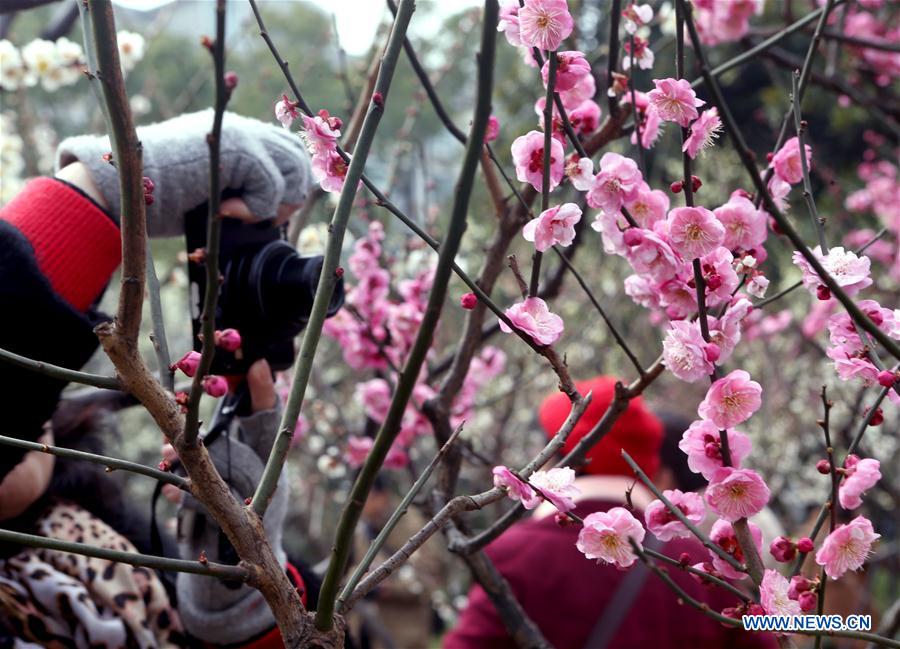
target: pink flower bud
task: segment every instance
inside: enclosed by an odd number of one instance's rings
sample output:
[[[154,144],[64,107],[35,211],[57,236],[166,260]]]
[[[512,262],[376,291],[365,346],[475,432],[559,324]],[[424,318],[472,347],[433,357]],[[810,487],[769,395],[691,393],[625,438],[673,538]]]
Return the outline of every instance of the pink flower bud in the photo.
[[[788,595],[789,599],[798,600],[800,593],[808,591],[812,588],[813,585],[811,581],[805,577],[799,575],[791,578],[789,586]]]
[[[335,270],[335,276],[339,279],[343,277],[344,275],[344,271],[343,267],[337,267]]]
[[[714,363],[720,358],[721,351],[718,345],[714,343],[708,343],[705,348],[705,356],[708,361]]]
[[[798,601],[803,612],[809,612],[814,610],[817,605],[818,597],[816,593],[811,591],[806,591],[799,594]]]
[[[199,365],[201,356],[197,351],[190,351],[183,356],[180,360],[173,364],[170,368],[172,371],[176,370],[180,370],[189,377],[193,377],[195,374]]]
[[[678,560],[680,565],[685,566],[690,565],[691,559],[691,555],[686,552],[682,552],[679,556]]]
[[[878,374],[877,379],[879,384],[883,387],[892,387],[896,381],[897,377],[895,373],[888,370],[883,370]]]
[[[461,296],[460,300],[460,304],[463,309],[469,310],[474,309],[477,304],[478,300],[475,294],[470,292],[465,294]]]
[[[242,340],[239,332],[236,329],[229,328],[219,331],[220,330],[215,331],[215,344],[228,352],[236,352],[241,346]]]
[[[244,500],[244,504],[248,506],[252,504],[252,497],[246,497]]]
[[[372,96],[372,103],[378,107],[383,109],[384,103],[384,97],[382,93],[377,90]]]
[[[700,178],[695,175],[692,175],[691,178],[692,191],[697,192],[702,186],[702,182]]]
[[[681,192],[683,188],[683,181],[679,180],[674,182],[670,184],[670,191],[677,194]]]
[[[817,298],[821,301],[826,301],[831,299],[831,291],[827,286],[821,285],[816,288],[816,294]]]
[[[101,157],[104,161],[111,165],[114,165],[113,158],[113,154],[110,152],[105,152]]]
[[[493,114],[489,116],[487,127],[484,138],[484,143],[489,143],[497,139],[499,132],[499,119]]]
[[[215,398],[223,397],[228,391],[228,383],[224,377],[216,375],[209,375],[203,378],[203,388],[206,393]]]
[[[821,459],[816,464],[816,469],[820,474],[827,475],[831,472],[831,467],[830,462],[826,459]]]
[[[632,247],[639,245],[643,242],[644,238],[643,232],[638,228],[627,228],[623,234],[623,241],[627,246]]]
[[[227,91],[231,92],[237,87],[239,80],[237,73],[233,71],[229,71],[224,74],[223,79],[224,85]]]
[[[797,542],[797,549],[801,552],[807,554],[813,551],[814,547],[813,541],[808,537],[801,537]]]
[[[168,461],[164,459],[164,460],[160,461],[158,465],[159,470],[165,472],[171,471],[170,470],[170,465]]]
[[[793,560],[796,555],[796,547],[792,540],[783,536],[779,536],[770,544],[770,553],[778,562],[787,562]]]

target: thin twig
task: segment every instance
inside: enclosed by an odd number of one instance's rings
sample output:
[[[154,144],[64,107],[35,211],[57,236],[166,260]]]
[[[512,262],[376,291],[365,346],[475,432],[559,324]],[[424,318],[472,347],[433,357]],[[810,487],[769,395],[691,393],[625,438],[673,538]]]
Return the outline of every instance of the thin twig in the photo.
[[[825,441],[825,446],[829,467],[829,478],[831,485],[830,499],[826,503],[830,510],[830,523],[829,528],[832,533],[837,526],[838,486],[840,480],[835,462],[830,432],[830,414],[833,403],[827,398],[827,386],[822,386],[821,397],[824,412],[823,419],[817,422],[822,429]],[[823,615],[824,609],[827,577],[822,566],[818,590],[817,615]],[[815,649],[821,649],[821,637],[817,637],[815,641]],[[803,150],[801,142],[801,156]]]
[[[7,350],[0,348],[0,361],[4,361],[25,369],[56,379],[106,389],[119,390],[123,387],[116,377],[97,375],[54,365],[25,357]]]
[[[215,328],[216,310],[220,289],[219,264],[219,251],[221,235],[221,217],[219,213],[221,199],[220,168],[221,132],[225,109],[230,95],[225,86],[225,2],[218,0],[216,6],[216,37],[211,49],[214,66],[215,99],[212,130],[206,137],[209,150],[210,162],[206,247],[204,260],[206,279],[206,285],[201,316],[202,338],[201,357],[193,378],[188,400],[184,434],[187,443],[192,444],[196,442],[199,431],[199,408],[203,390],[202,384],[212,365],[215,353]]]
[[[705,547],[715,553],[732,567],[741,572],[746,572],[747,568],[739,562],[730,554],[715,543],[689,520],[681,510],[671,503],[627,452],[623,449],[620,453],[641,481],[663,504]]]
[[[651,557],[676,567],[690,574],[700,577],[701,581],[707,582],[718,586],[726,590],[734,595],[744,602],[748,603],[754,601],[752,597],[728,582],[700,569],[695,568],[676,559],[646,547],[642,548],[646,554]]]
[[[122,470],[147,476],[162,482],[173,485],[185,491],[190,492],[190,481],[173,473],[156,469],[140,464],[120,459],[81,451],[22,440],[16,438],[0,435],[0,444],[43,453],[62,458],[81,460],[105,466],[108,472],[115,470]]]
[[[549,209],[549,200],[551,177],[551,148],[553,125],[553,99],[558,63],[558,58],[555,52],[548,52],[548,78],[543,115],[544,132],[543,137],[543,165],[542,176],[541,213]],[[535,250],[532,259],[532,264],[529,288],[529,296],[536,296],[538,292],[542,257],[542,251]]]
[[[171,360],[166,333],[164,316],[160,293],[160,283],[155,268],[151,245],[148,238],[147,245],[147,285],[153,329],[150,335],[156,354],[160,381],[168,391],[174,392],[174,372],[171,368]]]
[[[607,57],[607,91],[614,86],[614,74],[618,67],[618,61],[620,44],[619,35],[619,28],[621,16],[621,0],[612,0],[609,17],[610,26]],[[609,114],[614,117],[619,109],[619,105],[618,100],[607,92]]]
[[[803,194],[813,225],[818,237],[820,249],[823,255],[828,254],[828,248],[825,236],[824,227],[825,223],[823,219],[819,217],[812,191],[809,169],[805,148],[804,137],[806,123],[801,118],[801,104],[798,91],[799,71],[795,70],[791,76],[792,82],[792,92],[791,96],[795,127],[797,135],[799,148],[803,183]]]
[[[117,563],[122,563],[160,570],[205,575],[231,580],[246,581],[249,575],[248,569],[240,565],[233,566],[214,563],[167,558],[100,547],[84,543],[71,542],[48,537],[0,529],[0,541],[28,547],[40,548],[106,560]]]
[[[350,596],[395,527],[401,517],[405,515],[411,503],[427,482],[433,471],[444,457],[463,429],[463,423],[455,430],[401,500],[399,504],[370,545],[362,559],[346,583],[337,601],[338,611],[343,612],[345,602]]]

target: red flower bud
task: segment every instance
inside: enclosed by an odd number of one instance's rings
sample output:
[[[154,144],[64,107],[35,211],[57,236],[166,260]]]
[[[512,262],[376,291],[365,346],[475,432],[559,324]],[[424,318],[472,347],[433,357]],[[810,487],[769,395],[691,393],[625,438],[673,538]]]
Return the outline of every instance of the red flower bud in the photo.
[[[701,179],[695,175],[692,175],[691,178],[692,191],[697,192],[702,185]]]
[[[879,384],[883,387],[892,387],[896,381],[897,377],[896,373],[892,372],[888,370],[883,370],[878,374],[877,379]]]
[[[244,504],[248,506],[252,504],[252,497],[248,497],[244,499]]]
[[[343,267],[337,267],[335,270],[335,276],[339,279],[343,277],[344,275],[344,271]]]
[[[197,351],[190,351],[170,367],[171,371],[180,370],[189,377],[193,377],[195,374],[199,365],[201,356]]]
[[[206,393],[215,398],[223,397],[228,391],[228,383],[224,377],[215,375],[210,375],[203,378],[203,388]]]
[[[201,550],[200,554],[198,558],[199,563],[203,564],[204,565],[208,565],[209,561],[206,555],[206,554],[205,550]]]
[[[372,96],[372,103],[378,107],[383,109],[384,103],[384,97],[382,93],[376,91]]]
[[[469,310],[474,309],[478,302],[478,298],[475,294],[470,292],[465,294],[461,296],[460,300],[460,304],[463,309]]]
[[[237,87],[239,80],[237,73],[233,71],[229,71],[224,74],[223,79],[224,85],[226,89],[230,94],[233,90]]]
[[[165,472],[171,471],[170,470],[170,465],[168,461],[164,459],[164,460],[160,461],[158,465],[159,470]]]
[[[827,286],[821,285],[816,288],[816,295],[819,300],[824,301],[831,299],[831,291]]]
[[[767,162],[772,162],[772,161],[774,157],[774,153],[773,152],[769,152],[766,154],[766,158]]]
[[[770,546],[770,553],[778,562],[787,562],[793,560],[796,555],[796,547],[792,540],[784,536],[780,536],[773,540]]]
[[[679,180],[674,182],[670,184],[670,191],[677,194],[681,192],[683,188],[683,181]]]
[[[110,152],[106,152],[101,156],[103,160],[109,164],[114,165],[113,156],[114,155]]]
[[[719,359],[721,352],[720,348],[717,344],[713,343],[708,343],[704,350],[706,359],[710,362],[715,363]]]
[[[215,331],[215,344],[228,352],[236,352],[241,346],[242,340],[239,332],[236,329],[229,328],[219,331],[220,330]]]
[[[820,474],[827,475],[831,472],[831,467],[830,462],[826,459],[820,459],[816,464],[816,469]]]
[[[883,423],[884,419],[883,412],[881,408],[877,408],[874,412],[869,422],[869,426],[877,426]]]
[[[684,567],[691,564],[691,556],[686,552],[682,552],[679,556],[678,560],[680,565]]]
[[[814,547],[813,541],[808,537],[801,537],[797,542],[797,549],[801,552],[807,554],[813,551]]]
[[[816,593],[811,591],[806,591],[799,594],[798,601],[803,612],[809,612],[814,610],[817,606],[818,597]]]
[[[202,46],[211,51],[214,46],[214,41],[209,36],[205,35],[201,37],[200,42]]]

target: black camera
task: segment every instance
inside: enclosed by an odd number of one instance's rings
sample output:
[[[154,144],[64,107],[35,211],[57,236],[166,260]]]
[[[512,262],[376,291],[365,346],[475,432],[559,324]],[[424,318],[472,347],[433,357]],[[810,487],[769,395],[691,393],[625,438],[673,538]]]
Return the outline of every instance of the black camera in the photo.
[[[257,359],[265,358],[273,370],[284,370],[291,366],[295,355],[293,339],[307,325],[323,263],[322,256],[303,257],[285,240],[284,227],[275,227],[268,221],[249,223],[234,218],[223,218],[219,254],[219,268],[222,279],[215,317],[215,329],[235,328],[241,333],[241,348],[233,353],[217,347],[211,370],[212,375],[243,375]],[[206,286],[206,269],[202,263],[188,261],[190,315],[192,320],[195,351],[201,349],[201,317]],[[185,233],[188,253],[206,247],[208,206],[202,205],[185,215]],[[338,279],[328,309],[328,317],[332,316],[343,306],[344,295],[343,279]],[[227,191],[223,198],[235,196]]]

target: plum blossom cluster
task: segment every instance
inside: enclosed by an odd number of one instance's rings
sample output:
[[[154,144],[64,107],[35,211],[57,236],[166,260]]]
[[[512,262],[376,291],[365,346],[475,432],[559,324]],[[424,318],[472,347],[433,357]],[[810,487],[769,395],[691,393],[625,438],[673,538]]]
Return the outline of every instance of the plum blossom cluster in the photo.
[[[239,332],[231,327],[223,330],[215,330],[214,335],[215,345],[228,352],[236,352],[241,348],[242,340]],[[169,367],[171,371],[180,371],[188,377],[194,377],[197,373],[201,359],[201,354],[196,351],[189,351]],[[229,389],[228,381],[224,377],[217,375],[207,375],[202,377],[202,387],[207,394],[218,399],[228,393]],[[187,395],[179,392],[176,396],[176,400],[183,409],[187,406]]]
[[[885,137],[867,132],[866,137],[872,148],[867,149],[864,155],[865,160],[858,166],[857,173],[860,180],[864,183],[864,187],[849,194],[845,202],[845,208],[856,215],[873,214],[893,237],[893,243],[883,240],[876,241],[868,247],[866,253],[870,258],[883,264],[888,268],[893,279],[900,282],[900,256],[897,249],[897,242],[900,238],[900,215],[897,206],[900,202],[900,176],[897,165],[887,160],[875,160],[876,152],[875,148],[885,146]],[[863,229],[850,233],[850,239],[845,241],[845,245],[862,246],[871,241],[875,234],[873,230]]]
[[[390,405],[397,368],[402,367],[420,326],[433,280],[433,267],[429,266],[416,272],[413,277],[395,282],[382,248],[384,233],[381,223],[372,221],[366,236],[357,240],[347,262],[354,281],[347,280],[345,307],[325,323],[324,333],[339,343],[346,363],[356,371],[370,370],[376,373],[376,377],[358,384],[354,398],[369,419],[379,424],[384,421]],[[471,418],[477,393],[504,370],[506,358],[502,350],[486,346],[472,361],[469,373],[451,406],[450,421],[454,427]],[[414,388],[412,397],[404,412],[399,433],[385,463],[389,468],[401,468],[408,463],[408,451],[418,438],[431,434],[431,425],[420,409],[436,392],[423,376]],[[371,449],[373,439],[361,435],[350,435],[343,458],[352,467],[361,466]]]
[[[761,14],[763,10],[764,0],[731,0],[727,2],[722,2],[718,0],[694,0],[694,21],[701,40],[704,44],[713,46],[719,44],[736,42],[745,36],[749,30],[749,22],[752,16]]]
[[[284,93],[274,106],[275,118],[288,130],[296,119],[302,118],[303,128],[300,134],[310,154],[311,158],[313,176],[324,191],[338,194],[342,189],[349,165],[338,151],[338,140],[341,136],[342,120],[323,109],[315,116],[304,115],[299,109],[299,102],[291,101]]]
[[[62,87],[71,85],[84,77],[85,59],[82,46],[64,36],[54,41],[35,39],[19,49],[7,39],[0,40],[0,88],[9,91],[35,86],[39,83],[45,91],[52,92]],[[117,33],[120,60],[124,72],[129,72],[144,57],[144,38],[139,34],[122,30]]]
[[[848,36],[893,45],[900,44],[900,28],[895,21],[887,20],[878,17],[875,12],[883,3],[861,3],[848,9],[842,31]],[[885,87],[895,82],[900,75],[900,52],[866,47],[859,45],[851,45],[850,50],[855,55],[855,59],[863,63],[872,72],[876,83]]]

